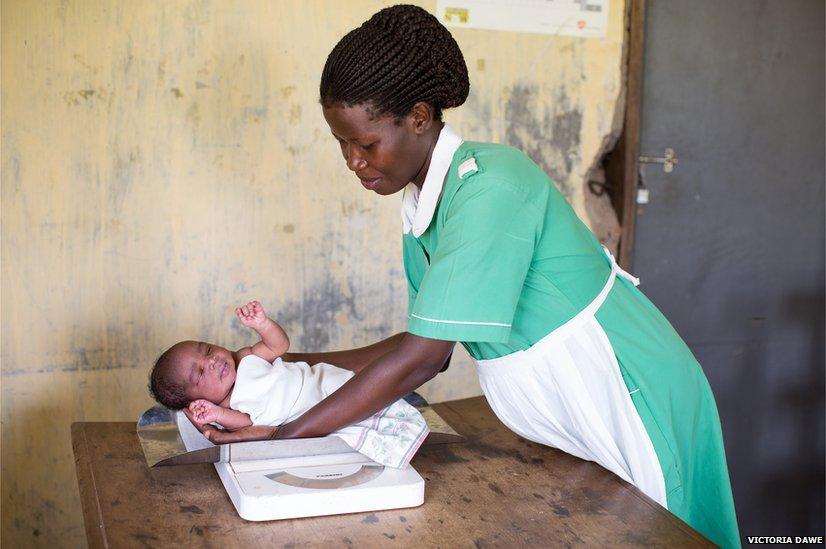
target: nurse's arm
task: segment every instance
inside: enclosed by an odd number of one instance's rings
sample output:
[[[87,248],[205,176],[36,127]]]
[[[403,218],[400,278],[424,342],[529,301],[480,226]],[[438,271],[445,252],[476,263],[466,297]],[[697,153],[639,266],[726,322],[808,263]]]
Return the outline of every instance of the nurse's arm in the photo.
[[[322,362],[353,371],[358,372],[377,359],[398,347],[406,333],[402,332],[389,337],[376,343],[363,347],[349,350],[311,353],[286,353],[281,357],[285,362],[305,362],[312,365]]]
[[[323,436],[368,417],[415,389],[433,377],[440,371],[452,352],[455,342],[429,339],[404,333],[396,347],[372,361],[335,392],[295,420],[277,427],[253,426],[236,431],[211,433],[210,440],[216,443],[224,443],[277,438],[301,438]]]
[[[372,415],[420,386],[438,373],[453,350],[455,342],[429,339],[406,333],[396,348],[375,360],[357,374],[335,392],[297,419],[281,426],[276,438],[297,438],[323,436]]]

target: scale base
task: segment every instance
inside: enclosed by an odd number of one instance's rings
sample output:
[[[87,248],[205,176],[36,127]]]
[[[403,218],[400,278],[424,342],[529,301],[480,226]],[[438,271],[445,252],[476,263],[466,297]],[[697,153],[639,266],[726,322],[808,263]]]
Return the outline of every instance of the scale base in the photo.
[[[421,505],[424,500],[424,480],[413,468],[399,469],[361,463],[253,471],[235,471],[232,463],[215,463],[216,470],[239,515],[245,520],[254,521],[275,520],[414,507]]]
[[[240,516],[251,522],[416,507],[424,502],[424,480],[412,467],[397,469],[383,466],[354,450],[337,436],[315,438],[241,442],[216,446],[202,435],[183,413],[156,406],[146,411],[138,421],[137,432],[149,467],[213,462],[224,487]],[[430,425],[434,419],[444,422],[430,408],[422,412]],[[446,425],[443,432],[449,437],[461,438]]]

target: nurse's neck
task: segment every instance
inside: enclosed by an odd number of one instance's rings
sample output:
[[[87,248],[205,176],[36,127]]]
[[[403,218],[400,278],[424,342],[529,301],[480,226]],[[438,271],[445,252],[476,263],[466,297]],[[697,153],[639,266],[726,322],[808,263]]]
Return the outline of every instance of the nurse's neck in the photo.
[[[428,171],[433,153],[441,131],[444,126],[444,122],[440,120],[433,120],[429,128],[426,129],[424,133],[420,135],[420,141],[422,144],[422,150],[426,152],[423,162],[418,172],[412,181],[421,191]]]

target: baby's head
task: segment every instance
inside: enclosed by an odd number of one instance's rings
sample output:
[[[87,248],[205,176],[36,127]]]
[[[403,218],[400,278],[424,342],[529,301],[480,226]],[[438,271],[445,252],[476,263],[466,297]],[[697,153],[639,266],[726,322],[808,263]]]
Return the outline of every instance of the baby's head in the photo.
[[[210,343],[191,341],[183,341],[172,346],[159,357],[150,374],[149,391],[158,402],[171,409],[181,409],[187,407],[193,400],[204,399],[220,405],[229,397],[236,378],[236,365],[234,353],[224,348]]]

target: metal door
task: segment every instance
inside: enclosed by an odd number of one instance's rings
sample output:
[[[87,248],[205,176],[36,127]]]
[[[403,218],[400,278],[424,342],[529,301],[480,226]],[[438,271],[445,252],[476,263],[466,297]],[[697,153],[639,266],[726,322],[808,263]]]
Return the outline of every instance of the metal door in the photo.
[[[648,0],[646,10],[640,154],[661,157],[671,147],[679,160],[670,174],[659,163],[641,166],[650,201],[638,207],[633,271],[642,279],[642,289],[676,326],[703,366],[719,404],[741,535],[824,535],[824,2],[820,0],[682,0]]]

